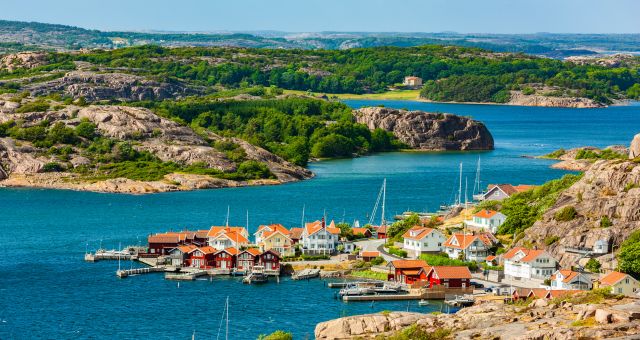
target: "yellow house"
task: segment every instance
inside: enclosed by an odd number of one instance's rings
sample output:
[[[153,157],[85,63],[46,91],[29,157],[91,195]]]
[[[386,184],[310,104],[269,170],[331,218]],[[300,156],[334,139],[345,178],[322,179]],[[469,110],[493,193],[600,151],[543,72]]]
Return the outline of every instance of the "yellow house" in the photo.
[[[288,233],[283,232],[282,230],[277,229],[272,231],[266,231],[262,233],[261,241],[258,245],[261,251],[273,250],[277,252],[282,256],[291,256],[295,255],[295,250],[293,246],[293,242]]]
[[[618,272],[612,272],[599,279],[600,287],[611,287],[611,292],[614,294],[622,294],[627,296],[631,296],[635,297],[640,290],[640,283],[636,279],[629,275],[624,273]]]

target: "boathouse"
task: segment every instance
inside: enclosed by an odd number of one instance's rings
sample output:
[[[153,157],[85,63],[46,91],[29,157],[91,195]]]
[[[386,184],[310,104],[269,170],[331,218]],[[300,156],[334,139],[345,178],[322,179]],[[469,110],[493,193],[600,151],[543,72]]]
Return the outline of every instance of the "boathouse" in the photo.
[[[380,256],[380,253],[377,251],[361,251],[360,254],[360,258],[365,262],[369,262],[379,256]]]
[[[216,249],[210,246],[204,246],[192,250],[190,253],[189,264],[190,267],[205,269],[213,268],[215,265],[215,260],[214,262],[215,257]]]
[[[263,266],[266,272],[274,273],[279,274],[280,270],[280,261],[281,257],[279,253],[273,250],[267,250],[259,255],[259,264]]]
[[[380,226],[374,227],[375,232],[376,230],[376,235],[377,239],[386,239],[387,237],[387,226],[385,225]]]
[[[170,258],[170,262],[172,266],[180,267],[189,265],[189,253],[198,248],[194,245],[182,245],[170,250],[168,254]]]
[[[396,260],[389,262],[387,266],[390,270],[389,276],[396,282],[408,284],[412,284],[417,281],[421,281],[420,273],[422,269],[430,269],[430,267],[425,260]],[[421,278],[426,280],[426,274]]]
[[[258,248],[249,248],[237,254],[237,269],[243,271],[249,271],[257,264],[258,264],[260,252]]]
[[[236,256],[238,253],[238,249],[231,247],[221,250],[217,251],[214,255],[215,267],[219,269],[230,269],[234,268],[235,264]]]
[[[430,268],[430,270],[426,276],[429,283],[429,287],[432,288],[435,286],[442,285],[446,288],[470,288],[471,274],[467,266],[435,266]]]
[[[181,236],[179,234],[171,233],[165,233],[161,234],[152,235],[148,236],[148,249],[149,254],[157,256],[166,255],[173,249],[177,248],[181,244],[184,239],[181,240]]]

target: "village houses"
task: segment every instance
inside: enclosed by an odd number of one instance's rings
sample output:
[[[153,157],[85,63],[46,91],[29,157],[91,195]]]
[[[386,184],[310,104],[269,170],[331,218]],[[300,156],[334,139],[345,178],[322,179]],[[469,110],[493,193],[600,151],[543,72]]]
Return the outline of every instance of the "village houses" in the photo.
[[[486,257],[490,255],[490,249],[499,242],[497,240],[491,233],[454,233],[446,241],[443,245],[444,247],[444,251],[450,258],[455,259],[461,258],[466,261],[473,261],[480,262],[485,261]]]
[[[335,252],[339,241],[340,229],[336,227],[334,222],[332,221],[329,226],[326,226],[324,218],[320,221],[306,223],[302,235],[303,253],[310,254],[331,254]]]
[[[212,226],[207,235],[209,245],[217,250],[225,250],[223,249],[234,247],[238,249],[242,247],[246,247],[249,243],[247,230],[243,227],[222,227]]]
[[[471,220],[465,220],[464,222],[467,226],[472,228],[476,228],[482,231],[488,231],[494,234],[496,234],[499,226],[503,224],[506,220],[506,216],[498,211],[484,209],[473,215]]]
[[[258,230],[255,234],[256,242],[261,251],[274,250],[283,256],[291,256],[295,255],[295,250],[293,246],[293,241],[290,236],[291,232],[286,228],[280,224],[273,224],[269,225],[263,225],[259,226]]]
[[[442,251],[446,238],[442,232],[436,229],[435,229],[416,226],[406,231],[403,235],[403,248],[410,254],[416,257],[423,253],[437,253]]]
[[[487,200],[492,200],[501,201],[517,193],[527,191],[535,188],[535,186],[529,185],[519,185],[515,186],[510,184],[499,184],[495,185],[490,183],[486,192],[478,196],[477,198],[482,201]],[[473,197],[476,198],[476,196]]]
[[[557,263],[553,256],[544,250],[533,249],[529,249],[521,247],[514,247],[502,256],[504,263],[504,274],[506,278],[518,280],[525,279],[531,279],[543,281],[549,277],[556,271]]]
[[[598,280],[599,287],[611,287],[611,294],[622,294],[627,296],[636,297],[639,292],[640,294],[640,285],[639,281],[632,277],[631,275],[619,272],[614,271],[607,274]]]
[[[562,269],[557,271],[550,277],[551,285],[551,289],[558,290],[591,290],[593,286],[592,282],[589,276],[583,273],[576,272],[569,269]]]

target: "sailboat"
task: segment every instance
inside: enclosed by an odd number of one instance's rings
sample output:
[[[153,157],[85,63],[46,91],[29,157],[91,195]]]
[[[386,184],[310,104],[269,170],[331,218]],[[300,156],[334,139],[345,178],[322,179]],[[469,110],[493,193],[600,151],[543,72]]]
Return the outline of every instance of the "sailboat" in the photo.
[[[472,193],[472,199],[475,201],[480,201],[484,199],[484,196],[485,192],[482,187],[481,182],[480,172],[481,170],[481,159],[482,158],[478,157],[477,165],[476,176]]]
[[[373,226],[376,215],[378,208],[381,203],[381,217],[380,226],[385,226],[386,224],[385,212],[386,198],[386,177],[383,181],[382,186],[377,197],[377,199],[371,214],[369,218],[368,224]]]
[[[458,191],[457,195],[456,195],[453,203],[449,205],[444,204],[440,206],[440,211],[443,212],[447,212],[455,208],[459,207],[463,205],[462,200],[462,178],[463,164],[464,163],[460,162],[459,167],[459,178],[457,182],[458,182]]]

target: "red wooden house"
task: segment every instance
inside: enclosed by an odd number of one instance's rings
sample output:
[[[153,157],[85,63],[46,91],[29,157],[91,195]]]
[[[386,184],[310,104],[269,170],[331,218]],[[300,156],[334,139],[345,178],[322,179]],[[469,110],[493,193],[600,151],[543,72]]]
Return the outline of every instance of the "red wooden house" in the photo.
[[[377,233],[377,238],[380,239],[386,239],[387,237],[387,226],[385,225],[382,226],[374,227]]]
[[[260,251],[256,248],[249,248],[237,254],[237,269],[244,271],[250,271],[253,267],[253,266],[257,264],[259,260]]]
[[[224,269],[230,269],[234,268],[235,264],[236,257],[239,251],[235,248],[232,247],[217,251],[214,255],[215,268]]]
[[[184,238],[181,234],[173,233],[165,233],[161,234],[152,235],[148,236],[148,253],[156,256],[167,255],[171,250],[176,248],[184,242]]]
[[[431,288],[437,285],[442,285],[447,288],[466,288],[470,287],[471,273],[467,266],[435,266],[430,268],[426,275],[426,278],[429,282],[429,287]]]
[[[216,251],[214,247],[208,246],[203,247],[195,248],[189,254],[188,266],[198,268],[205,269],[209,269],[215,267],[215,256]]]
[[[266,250],[258,256],[260,265],[264,266],[265,270],[270,271],[280,271],[280,259],[281,257],[279,253],[273,250]]]
[[[361,238],[371,238],[372,236],[372,235],[371,231],[367,228],[353,228],[351,229],[354,236],[357,236]]]
[[[380,256],[380,253],[377,251],[361,251],[360,254],[361,259],[365,262],[369,262],[379,256]]]
[[[387,266],[390,268],[390,276],[394,281],[403,283],[408,284],[412,284],[415,282],[426,279],[426,275],[425,273],[421,279],[420,273],[421,271],[430,269],[430,266],[423,260],[396,260],[389,262]]]

